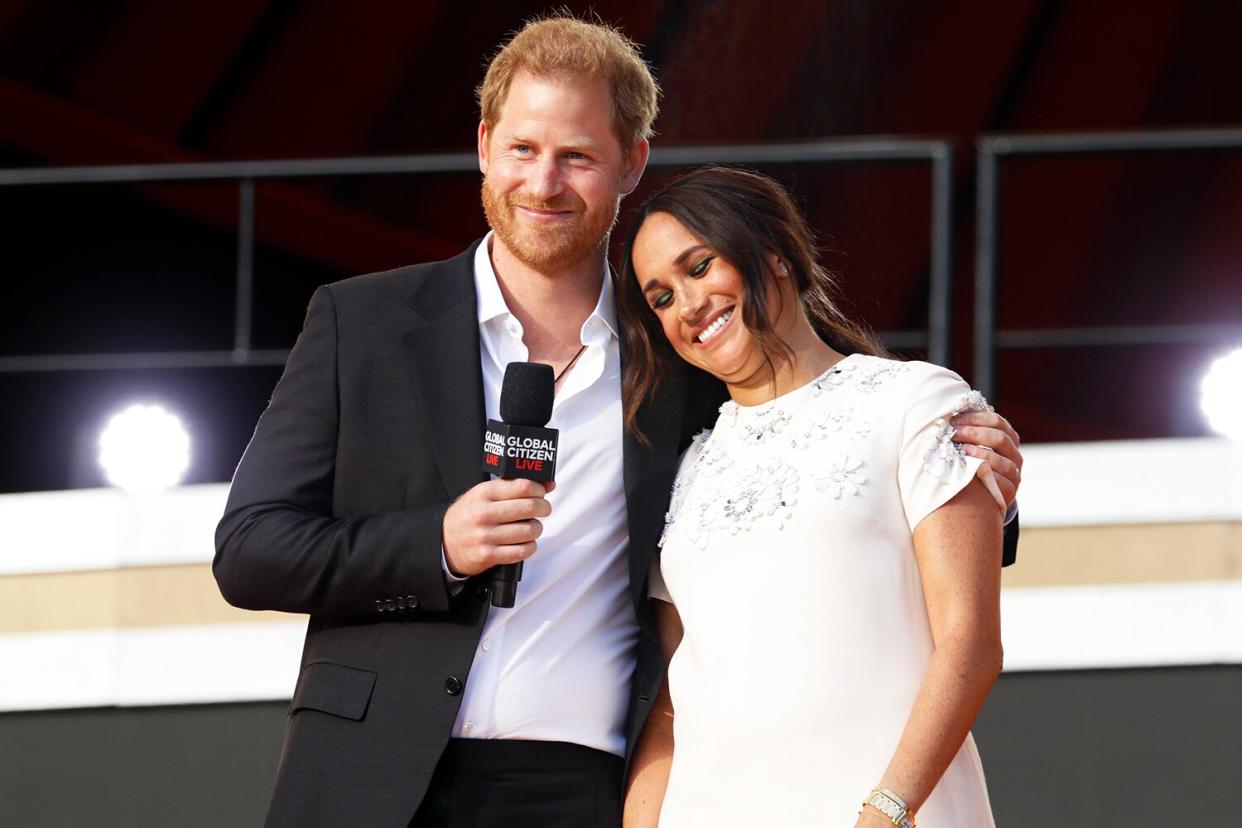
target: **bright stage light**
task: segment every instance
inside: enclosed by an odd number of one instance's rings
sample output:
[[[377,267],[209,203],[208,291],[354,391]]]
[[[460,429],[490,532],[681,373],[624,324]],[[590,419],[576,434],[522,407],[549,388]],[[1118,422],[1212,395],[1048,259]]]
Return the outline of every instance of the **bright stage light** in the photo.
[[[111,484],[133,493],[153,493],[175,485],[180,481],[190,462],[190,438],[178,418],[160,406],[135,404],[112,417],[100,435],[99,462]]]
[[[1242,349],[1237,349],[1213,362],[1201,383],[1201,408],[1211,428],[1231,439],[1242,442]]]

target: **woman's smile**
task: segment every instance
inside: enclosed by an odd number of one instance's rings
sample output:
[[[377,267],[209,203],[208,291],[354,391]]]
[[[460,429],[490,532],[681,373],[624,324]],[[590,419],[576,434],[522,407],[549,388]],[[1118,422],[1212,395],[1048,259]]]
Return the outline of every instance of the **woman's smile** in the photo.
[[[724,329],[732,319],[734,315],[734,307],[728,307],[721,313],[716,316],[694,336],[695,341],[701,345],[706,345],[715,339]]]

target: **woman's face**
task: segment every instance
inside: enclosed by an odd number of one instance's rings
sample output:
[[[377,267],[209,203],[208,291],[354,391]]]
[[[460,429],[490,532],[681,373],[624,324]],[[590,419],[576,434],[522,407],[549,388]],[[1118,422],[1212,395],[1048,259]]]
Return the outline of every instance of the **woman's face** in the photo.
[[[669,342],[682,359],[731,384],[745,383],[766,371],[767,362],[761,348],[743,322],[744,288],[741,273],[668,213],[656,212],[648,216],[637,234],[631,253],[634,272],[645,300],[655,314]],[[768,294],[775,299],[778,291],[772,290]]]

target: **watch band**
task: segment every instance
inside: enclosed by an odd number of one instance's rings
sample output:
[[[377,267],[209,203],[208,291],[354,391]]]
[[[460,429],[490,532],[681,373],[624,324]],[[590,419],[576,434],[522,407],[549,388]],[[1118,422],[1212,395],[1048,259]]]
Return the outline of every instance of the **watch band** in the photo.
[[[914,816],[903,799],[889,789],[882,787],[877,787],[871,791],[864,803],[866,805],[870,805],[890,820],[892,824],[898,828],[916,828]]]

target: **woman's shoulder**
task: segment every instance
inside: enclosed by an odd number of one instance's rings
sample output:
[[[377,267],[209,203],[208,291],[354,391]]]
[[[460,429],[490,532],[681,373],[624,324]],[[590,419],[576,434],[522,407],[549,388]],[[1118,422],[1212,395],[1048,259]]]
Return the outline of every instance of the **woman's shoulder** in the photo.
[[[837,364],[845,376],[842,382],[848,382],[861,392],[876,392],[891,390],[897,393],[910,393],[923,386],[932,385],[944,387],[953,386],[970,389],[960,375],[945,367],[924,361],[912,360],[908,361],[864,354],[854,354]]]
[[[988,409],[987,401],[955,372],[942,366],[922,361],[904,361],[868,355],[855,354],[837,365],[841,370],[832,381],[842,388],[851,387],[857,403],[888,418],[903,418],[913,413],[916,418],[937,410],[937,416],[969,410]]]

